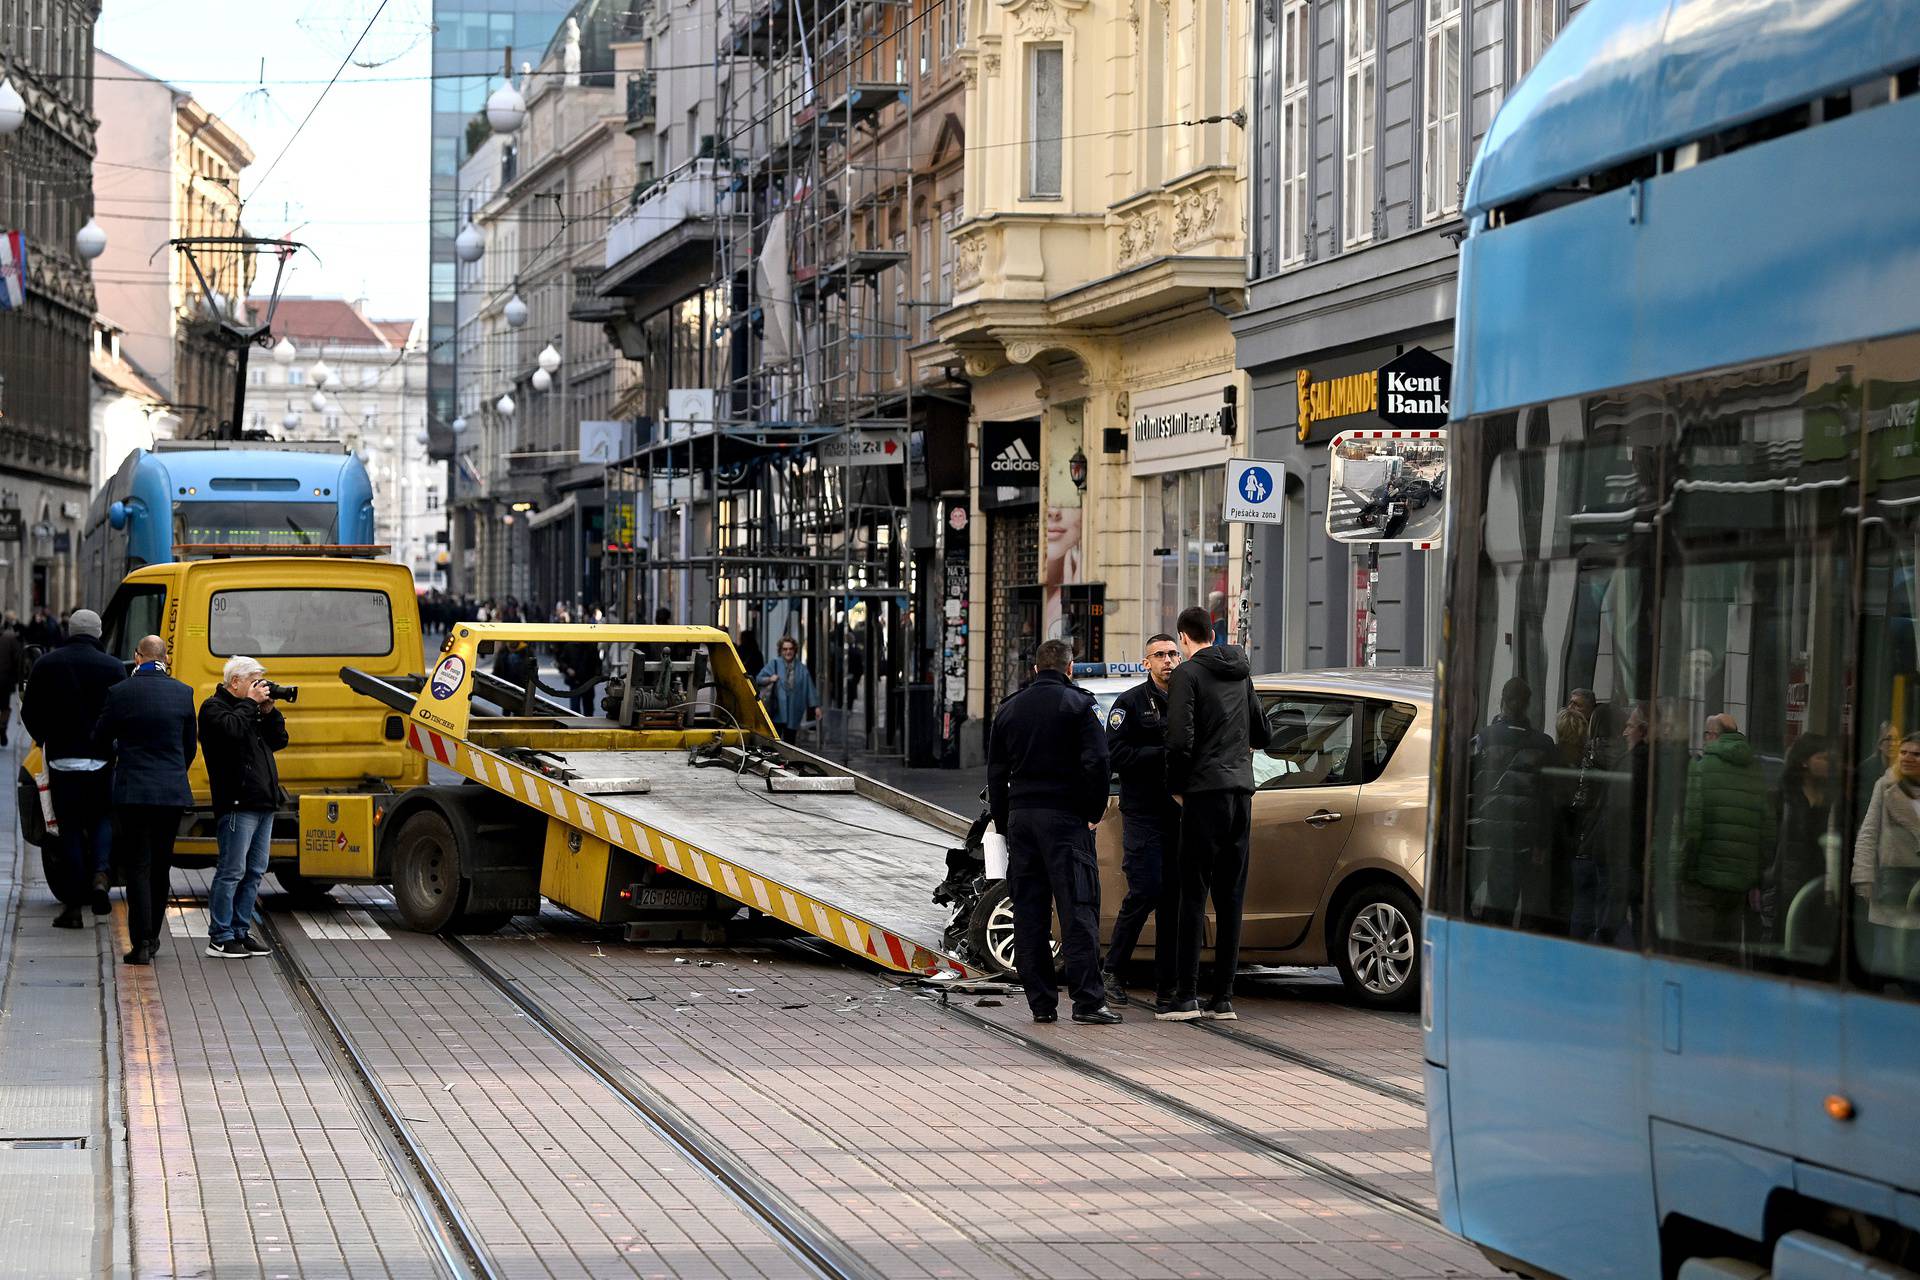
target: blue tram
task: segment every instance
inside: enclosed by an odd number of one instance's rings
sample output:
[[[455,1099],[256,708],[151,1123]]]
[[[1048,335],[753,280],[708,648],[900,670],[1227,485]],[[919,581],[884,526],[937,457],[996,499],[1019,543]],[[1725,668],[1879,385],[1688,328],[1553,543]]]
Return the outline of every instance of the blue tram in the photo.
[[[1593,0],[1504,104],[1472,172],[1460,277],[1443,663],[1439,668],[1424,1010],[1432,1150],[1446,1223],[1505,1266],[1534,1276],[1920,1276],[1920,364],[1920,5],[1908,0]]]

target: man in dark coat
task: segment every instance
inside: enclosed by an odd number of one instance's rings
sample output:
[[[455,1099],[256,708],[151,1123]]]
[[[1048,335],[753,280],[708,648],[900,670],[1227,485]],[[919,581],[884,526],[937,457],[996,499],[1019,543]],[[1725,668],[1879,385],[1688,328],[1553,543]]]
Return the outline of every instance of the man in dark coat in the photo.
[[[20,685],[25,662],[24,646],[19,634],[17,614],[9,609],[0,620],[0,747],[7,745],[13,693]]]
[[[234,656],[223,666],[223,683],[200,707],[198,729],[206,764],[215,816],[218,859],[209,895],[209,956],[226,960],[270,953],[270,948],[250,935],[257,889],[269,865],[273,818],[280,805],[280,789],[274,753],[289,745],[285,718],[271,700],[265,668],[252,657]]]
[[[101,649],[101,620],[95,611],[82,609],[72,614],[67,642],[36,661],[22,698],[21,719],[28,733],[44,747],[52,802],[65,855],[62,872],[67,892],[59,896],[69,902],[91,887],[94,913],[102,916],[109,911],[111,836],[109,822],[110,776],[105,759],[99,758],[91,736],[111,688],[127,679],[124,665]],[[68,905],[53,922],[64,929],[82,927],[80,907]]]
[[[1034,681],[1001,702],[992,724],[988,752],[988,800],[996,828],[1006,836],[1009,848],[1007,882],[1014,915],[1014,947],[1022,985],[1035,1022],[1056,1022],[1059,995],[1050,952],[1051,924],[1056,904],[1062,927],[1062,949],[1076,1022],[1106,1025],[1123,1020],[1108,1007],[1100,976],[1098,948],[1098,872],[1092,832],[1106,809],[1110,761],[1093,696],[1070,683],[1071,651],[1064,641],[1048,640],[1036,650]]]
[[[1268,746],[1269,734],[1245,652],[1237,646],[1216,644],[1208,610],[1196,606],[1181,612],[1176,629],[1184,659],[1169,679],[1166,785],[1182,807],[1178,861],[1180,878],[1175,987],[1170,1005],[1154,1015],[1160,1020],[1236,1019],[1230,1000],[1238,957],[1249,856],[1253,781],[1252,750]],[[1208,898],[1215,914],[1215,961],[1211,997],[1203,1007],[1197,995]]]
[[[1690,941],[1720,947],[1738,948],[1757,931],[1757,910],[1763,872],[1777,840],[1777,825],[1765,776],[1749,740],[1739,731],[1734,717],[1724,712],[1708,717],[1703,729],[1703,751],[1688,769],[1683,822],[1683,856],[1676,885],[1681,935]]]
[[[1174,856],[1178,847],[1180,810],[1167,790],[1165,760],[1168,686],[1180,653],[1173,637],[1162,632],[1148,639],[1144,656],[1149,678],[1116,697],[1106,723],[1110,763],[1120,782],[1124,875],[1128,889],[1116,917],[1103,972],[1109,1003],[1129,1004],[1122,978],[1147,920],[1155,920],[1156,1011],[1170,1004],[1174,992],[1179,881]]]
[[[1499,711],[1473,739],[1469,761],[1469,804],[1466,827],[1470,914],[1475,918],[1528,928],[1548,928],[1551,923],[1551,894],[1554,812],[1546,787],[1547,772],[1559,759],[1554,739],[1534,727],[1529,715],[1533,693],[1527,680],[1513,676],[1502,685]]]
[[[173,849],[183,812],[194,805],[187,771],[196,753],[196,723],[191,688],[167,674],[167,647],[158,635],[148,635],[136,646],[133,676],[111,690],[93,735],[99,755],[112,761],[112,792],[116,844],[126,887],[130,948],[124,962],[130,965],[148,965],[157,952],[169,891]]]

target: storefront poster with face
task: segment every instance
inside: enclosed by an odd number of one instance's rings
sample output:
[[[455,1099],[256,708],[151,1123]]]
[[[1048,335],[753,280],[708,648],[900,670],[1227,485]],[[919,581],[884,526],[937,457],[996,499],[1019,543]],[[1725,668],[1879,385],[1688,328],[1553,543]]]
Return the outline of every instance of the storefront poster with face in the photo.
[[[1065,618],[1063,586],[1082,582],[1082,507],[1049,506],[1046,510],[1043,581],[1044,588],[1043,625],[1045,639],[1068,639],[1070,629]]]

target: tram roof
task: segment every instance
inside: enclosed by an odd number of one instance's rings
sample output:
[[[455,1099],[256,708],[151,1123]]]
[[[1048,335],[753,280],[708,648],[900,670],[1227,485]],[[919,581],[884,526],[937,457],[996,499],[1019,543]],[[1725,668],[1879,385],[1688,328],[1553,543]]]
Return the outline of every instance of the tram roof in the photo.
[[[1591,0],[1509,95],[1484,141],[1470,177],[1465,203],[1470,216],[1628,161],[1754,119],[1896,69],[1920,52],[1920,5],[1910,0]]]

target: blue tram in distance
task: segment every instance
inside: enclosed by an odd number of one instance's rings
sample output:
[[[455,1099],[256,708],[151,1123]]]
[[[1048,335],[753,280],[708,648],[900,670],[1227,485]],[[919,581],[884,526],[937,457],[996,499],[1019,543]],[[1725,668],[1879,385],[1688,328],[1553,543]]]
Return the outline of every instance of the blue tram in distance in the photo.
[[[1469,183],[1459,285],[1443,657],[1438,673],[1424,1016],[1431,1143],[1444,1220],[1503,1266],[1535,1277],[1920,1277],[1920,345],[1920,3],[1894,0],[1591,0],[1508,99],[1488,134]]]
[[[160,441],[154,450],[133,450],[93,499],[81,545],[82,573],[86,604],[102,608],[127,573],[146,564],[168,562],[214,546],[283,547],[370,545],[375,537],[373,494],[368,472],[360,459],[337,442],[205,441]]]

